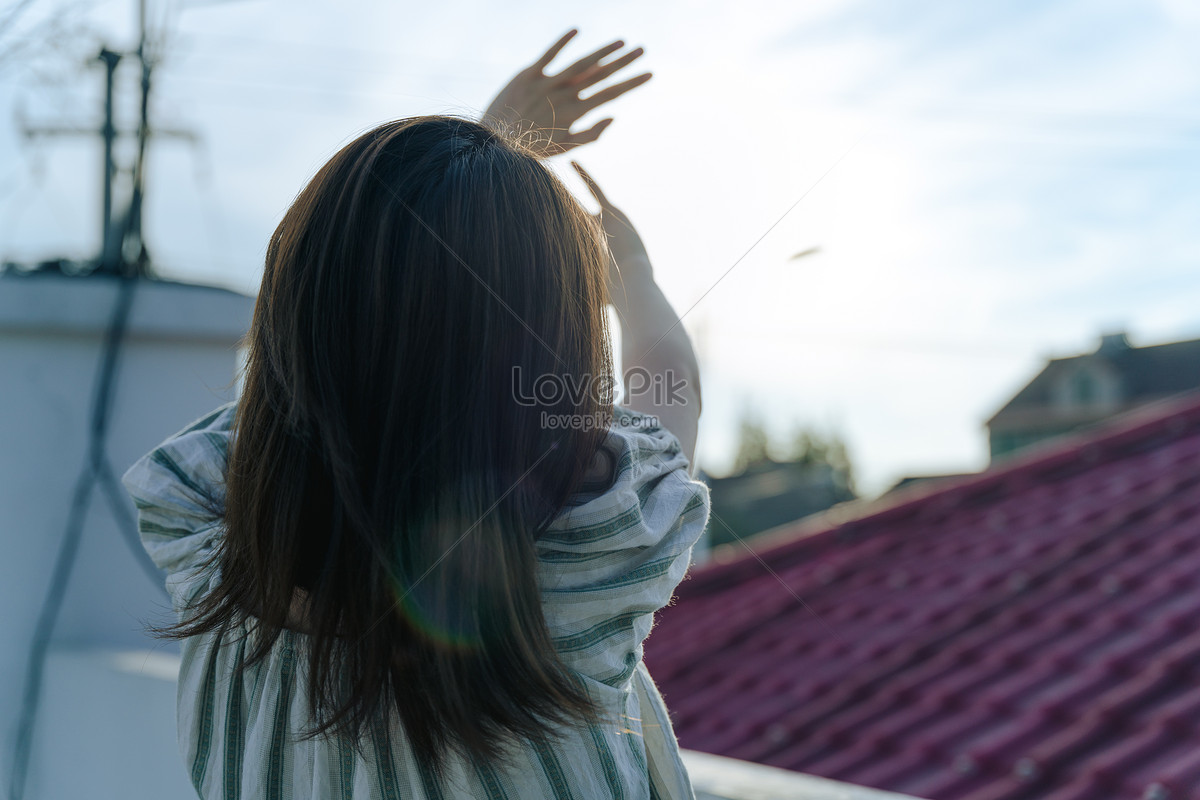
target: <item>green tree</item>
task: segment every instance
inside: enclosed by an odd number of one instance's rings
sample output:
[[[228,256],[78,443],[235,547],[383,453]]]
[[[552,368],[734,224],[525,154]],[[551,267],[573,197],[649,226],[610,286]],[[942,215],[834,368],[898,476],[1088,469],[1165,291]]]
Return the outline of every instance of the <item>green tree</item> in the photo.
[[[781,461],[800,464],[805,466],[828,465],[848,490],[854,491],[853,468],[844,440],[836,433],[824,434],[809,426],[797,425],[792,435],[790,447],[784,453]]]
[[[750,467],[767,459],[770,441],[768,433],[759,415],[753,409],[747,408],[743,410],[739,424],[739,441],[734,466],[734,473],[739,474],[744,472]]]
[[[840,484],[850,491],[854,491],[853,466],[844,440],[837,433],[824,433],[811,425],[795,424],[790,440],[785,445],[773,440],[760,414],[754,408],[746,407],[742,412],[739,424],[738,444],[732,474],[742,474],[755,466],[767,463],[794,464],[811,469],[827,464]]]

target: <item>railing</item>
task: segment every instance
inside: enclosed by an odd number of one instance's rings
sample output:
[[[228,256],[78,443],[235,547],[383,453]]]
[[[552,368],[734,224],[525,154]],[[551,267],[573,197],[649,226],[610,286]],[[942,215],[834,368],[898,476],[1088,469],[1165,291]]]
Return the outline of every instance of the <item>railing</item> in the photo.
[[[710,754],[684,750],[683,754],[698,800],[918,800],[908,795],[903,795]]]

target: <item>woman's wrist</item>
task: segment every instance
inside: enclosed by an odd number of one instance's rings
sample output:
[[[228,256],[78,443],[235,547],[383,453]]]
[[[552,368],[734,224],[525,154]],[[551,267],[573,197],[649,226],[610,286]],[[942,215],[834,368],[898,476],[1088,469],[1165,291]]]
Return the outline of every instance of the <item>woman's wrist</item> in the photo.
[[[642,292],[656,286],[653,274],[653,269],[647,256],[623,258],[619,260],[614,259],[609,275],[609,290],[611,302],[616,306],[627,297],[630,292]]]

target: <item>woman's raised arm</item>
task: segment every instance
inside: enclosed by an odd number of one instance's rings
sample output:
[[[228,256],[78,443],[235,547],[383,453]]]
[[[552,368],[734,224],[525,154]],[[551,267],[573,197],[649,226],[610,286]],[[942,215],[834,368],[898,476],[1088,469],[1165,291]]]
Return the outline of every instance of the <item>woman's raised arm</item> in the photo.
[[[701,404],[699,367],[691,342],[677,315],[654,280],[651,264],[641,239],[627,216],[611,203],[588,173],[578,163],[572,163],[601,207],[599,217],[607,238],[611,258],[609,296],[621,322],[622,361],[626,390],[623,406],[657,418],[659,423],[678,438],[689,463],[689,472],[694,474],[695,466],[693,461]]]

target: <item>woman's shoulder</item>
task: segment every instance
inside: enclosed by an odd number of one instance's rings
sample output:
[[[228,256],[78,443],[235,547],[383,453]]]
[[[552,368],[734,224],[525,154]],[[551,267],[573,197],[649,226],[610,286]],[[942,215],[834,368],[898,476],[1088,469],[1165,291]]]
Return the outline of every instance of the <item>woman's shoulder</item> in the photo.
[[[135,462],[123,475],[122,482],[141,511],[156,510],[175,514],[192,523],[209,523],[219,517],[223,509],[225,474],[231,430],[236,409],[235,400],[214,409],[170,436]]]
[[[656,416],[636,411],[621,405],[614,405],[609,431],[619,436],[641,435],[661,444],[662,448],[674,451],[680,450],[680,444],[678,438],[660,423]]]
[[[138,509],[139,532],[143,545],[155,564],[166,572],[168,587],[178,606],[201,588],[203,580],[196,570],[211,554],[223,522],[225,479],[230,434],[236,410],[235,400],[214,409],[170,436],[135,462],[123,475],[122,482]]]
[[[575,507],[594,500],[620,486],[635,481],[649,470],[653,472],[687,470],[688,463],[678,438],[662,425],[656,417],[617,405],[613,409],[605,435],[593,456],[580,489],[567,505]]]
[[[581,530],[635,517],[641,520],[648,514],[668,509],[680,514],[688,514],[703,505],[703,517],[707,517],[708,491],[704,484],[691,478],[688,460],[677,437],[662,425],[656,417],[619,406],[614,406],[609,426],[593,457],[580,488],[542,537],[549,541],[571,541],[579,544]]]

